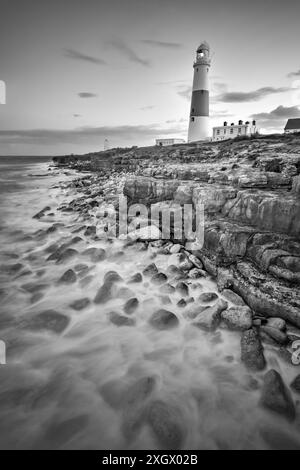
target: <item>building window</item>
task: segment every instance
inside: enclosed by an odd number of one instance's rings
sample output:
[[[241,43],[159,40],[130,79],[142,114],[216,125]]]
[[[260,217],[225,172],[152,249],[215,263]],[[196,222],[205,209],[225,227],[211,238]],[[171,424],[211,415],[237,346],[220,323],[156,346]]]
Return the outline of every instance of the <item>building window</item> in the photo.
[[[194,117],[191,117],[191,121],[194,122]]]
[[[233,129],[231,127],[230,132],[230,134],[233,134]]]
[[[192,108],[192,113],[194,113],[194,108]]]
[[[220,130],[217,130],[217,135],[221,134],[220,133]]]
[[[226,129],[224,129],[224,134],[226,134]]]
[[[242,130],[241,128],[238,128],[238,132],[239,134],[243,131]]]

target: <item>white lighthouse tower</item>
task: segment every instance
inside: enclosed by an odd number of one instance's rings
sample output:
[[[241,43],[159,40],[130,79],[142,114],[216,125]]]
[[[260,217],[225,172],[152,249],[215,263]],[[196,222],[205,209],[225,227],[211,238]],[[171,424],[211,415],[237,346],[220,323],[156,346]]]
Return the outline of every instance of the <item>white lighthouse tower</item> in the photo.
[[[188,138],[188,142],[191,142],[208,139],[210,134],[209,123],[209,72],[211,63],[210,56],[210,49],[208,43],[205,41],[197,48],[196,59],[193,65],[194,69],[194,75],[189,123]]]

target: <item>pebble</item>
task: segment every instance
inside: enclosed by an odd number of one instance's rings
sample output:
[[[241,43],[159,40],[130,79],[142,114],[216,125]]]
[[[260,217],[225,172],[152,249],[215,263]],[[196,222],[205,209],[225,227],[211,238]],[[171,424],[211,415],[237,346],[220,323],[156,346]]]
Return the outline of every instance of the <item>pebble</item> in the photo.
[[[156,329],[161,330],[170,329],[178,326],[179,325],[179,321],[177,317],[174,313],[164,309],[160,309],[154,313],[151,317],[149,321],[150,325]]]
[[[139,304],[139,302],[137,298],[130,298],[125,304],[123,308],[125,313],[130,314],[131,314],[138,308]]]
[[[25,328],[35,331],[46,330],[56,333],[62,333],[66,329],[69,324],[70,320],[66,315],[60,313],[53,310],[48,310],[40,313],[29,319],[25,321]]]
[[[109,318],[111,322],[112,323],[117,326],[134,326],[135,324],[135,319],[127,317],[116,312],[110,312],[108,315]]]
[[[71,269],[69,269],[64,273],[58,281],[58,283],[62,283],[69,284],[75,283],[77,281],[77,277],[75,272]]]
[[[71,303],[70,306],[73,310],[80,311],[87,307],[90,303],[90,299],[86,297],[85,298],[79,299]]]
[[[151,279],[151,282],[156,285],[161,285],[167,282],[168,278],[164,273],[160,272],[154,274]]]

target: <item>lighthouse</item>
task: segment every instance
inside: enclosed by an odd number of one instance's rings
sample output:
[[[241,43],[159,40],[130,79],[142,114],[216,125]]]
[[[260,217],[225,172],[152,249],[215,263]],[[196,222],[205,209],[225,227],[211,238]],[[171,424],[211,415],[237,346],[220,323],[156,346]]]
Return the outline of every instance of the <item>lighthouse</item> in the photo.
[[[196,59],[193,65],[194,71],[191,105],[188,135],[188,142],[193,142],[208,139],[210,135],[209,122],[209,72],[211,63],[210,56],[210,49],[208,44],[205,40],[198,48],[196,54]]]

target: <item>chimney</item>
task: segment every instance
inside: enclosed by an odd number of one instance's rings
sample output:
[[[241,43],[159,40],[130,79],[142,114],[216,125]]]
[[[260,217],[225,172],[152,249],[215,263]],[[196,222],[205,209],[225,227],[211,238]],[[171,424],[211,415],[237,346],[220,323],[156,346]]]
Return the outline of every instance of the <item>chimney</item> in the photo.
[[[234,126],[236,124],[232,123],[231,122],[231,126]]]
[[[253,126],[256,126],[256,120],[253,120],[252,123]]]
[[[243,125],[243,121],[241,120],[239,120],[238,123],[238,125]]]
[[[226,120],[224,123],[225,128],[226,127],[228,123],[227,122]]]
[[[251,123],[248,121],[246,121],[245,124],[248,125]]]

